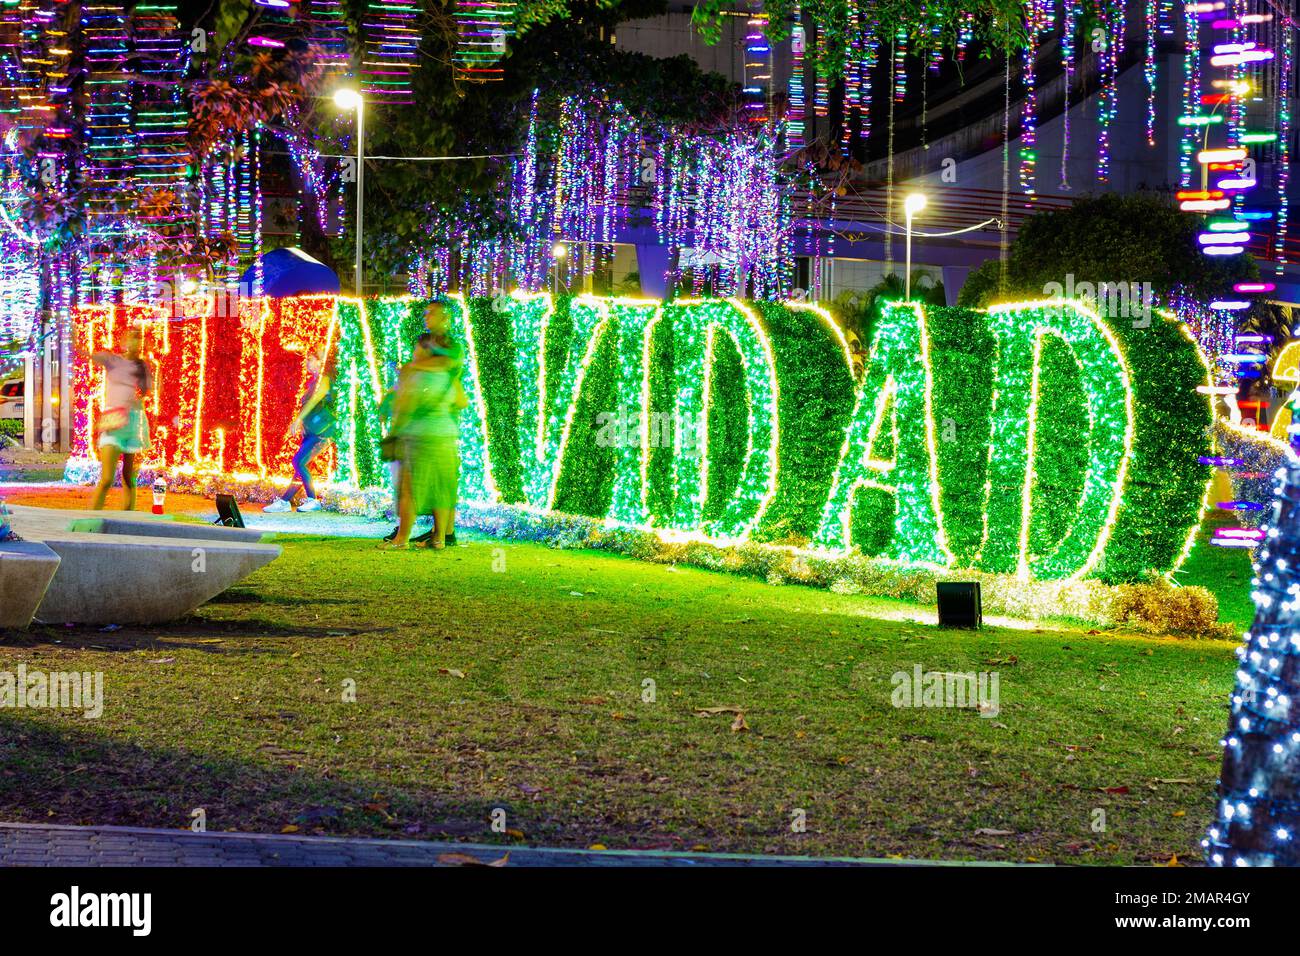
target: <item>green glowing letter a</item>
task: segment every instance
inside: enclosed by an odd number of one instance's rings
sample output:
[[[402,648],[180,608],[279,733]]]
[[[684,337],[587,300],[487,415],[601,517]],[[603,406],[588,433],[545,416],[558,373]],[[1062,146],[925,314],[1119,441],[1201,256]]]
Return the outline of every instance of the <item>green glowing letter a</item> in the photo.
[[[854,497],[860,487],[872,487],[891,492],[896,500],[893,532],[883,556],[893,559],[947,565],[950,561],[940,519],[932,408],[932,375],[925,319],[920,306],[899,304],[885,306],[872,337],[869,362],[815,541],[822,548],[848,550]],[[872,453],[887,422],[892,427],[895,455],[893,462],[877,460]]]

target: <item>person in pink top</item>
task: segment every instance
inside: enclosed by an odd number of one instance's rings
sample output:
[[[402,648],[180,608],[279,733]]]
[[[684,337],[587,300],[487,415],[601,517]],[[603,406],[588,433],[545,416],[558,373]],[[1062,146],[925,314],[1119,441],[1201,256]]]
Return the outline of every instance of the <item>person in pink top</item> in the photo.
[[[121,354],[103,350],[92,354],[90,360],[105,370],[105,406],[100,414],[97,424],[101,476],[93,498],[92,509],[103,509],[108,491],[114,482],[120,460],[125,495],[124,510],[134,510],[136,501],[137,456],[148,449],[148,422],[144,407],[145,396],[153,389],[153,377],[147,364],[142,358],[142,338],[139,329],[128,329],[121,341]]]

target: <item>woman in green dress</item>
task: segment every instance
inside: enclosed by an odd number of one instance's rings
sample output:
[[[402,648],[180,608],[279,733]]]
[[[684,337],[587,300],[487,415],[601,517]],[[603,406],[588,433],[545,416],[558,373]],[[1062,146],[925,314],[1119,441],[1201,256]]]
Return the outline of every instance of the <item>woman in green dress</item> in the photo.
[[[434,529],[425,546],[435,550],[443,550],[457,500],[459,474],[458,413],[467,403],[456,363],[442,351],[434,335],[425,333],[417,342],[412,360],[400,373],[394,406],[392,433],[397,439],[400,468],[398,486],[398,531],[392,541],[379,544],[383,550],[401,550],[408,547],[410,533],[417,515],[434,514]]]

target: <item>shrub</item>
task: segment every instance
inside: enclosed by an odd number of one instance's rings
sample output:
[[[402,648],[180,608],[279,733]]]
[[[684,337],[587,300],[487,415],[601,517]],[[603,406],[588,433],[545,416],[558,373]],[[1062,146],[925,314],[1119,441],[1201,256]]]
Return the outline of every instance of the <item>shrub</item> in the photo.
[[[1111,611],[1112,619],[1118,624],[1127,624],[1147,632],[1200,636],[1226,639],[1235,636],[1232,626],[1218,622],[1218,600],[1210,591],[1199,586],[1175,587],[1162,577],[1154,576],[1145,582],[1119,585],[1115,590]]]

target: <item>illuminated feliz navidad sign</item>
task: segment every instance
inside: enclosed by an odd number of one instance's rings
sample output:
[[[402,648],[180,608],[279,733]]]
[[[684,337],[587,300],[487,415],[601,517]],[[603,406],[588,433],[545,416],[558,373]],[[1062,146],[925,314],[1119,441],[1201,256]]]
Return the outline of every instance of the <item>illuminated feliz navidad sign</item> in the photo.
[[[461,418],[462,498],[606,518],[613,524],[656,529],[668,537],[798,545],[839,552],[849,549],[904,563],[976,568],[1046,580],[1090,576],[1119,581],[1175,568],[1186,555],[1200,518],[1210,470],[1196,461],[1210,451],[1205,359],[1182,327],[1166,318],[1140,323],[1106,318],[1077,302],[1057,300],[973,310],[894,303],[884,306],[868,330],[869,351],[857,369],[845,336],[826,311],[810,304],[680,299],[669,301],[518,293],[489,300],[450,297],[453,333],[466,347],[465,386],[471,402]],[[388,472],[377,451],[386,426],[376,408],[425,325],[423,299],[242,299],[228,310],[203,301],[169,316],[139,305],[87,307],[78,312],[76,330],[87,350],[111,346],[129,324],[141,324],[158,387],[148,400],[155,441],[151,455],[164,467],[256,481],[287,475],[295,446],[287,432],[305,376],[304,355],[325,346],[335,357],[340,435],[319,467],[336,482],[360,489],[388,487]],[[99,373],[83,361],[73,369],[76,450],[86,456],[103,387]]]

